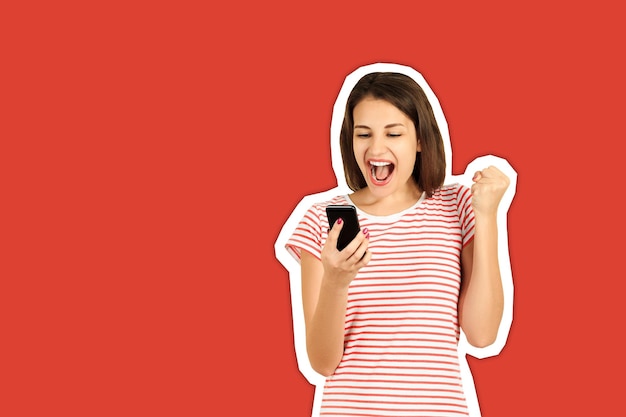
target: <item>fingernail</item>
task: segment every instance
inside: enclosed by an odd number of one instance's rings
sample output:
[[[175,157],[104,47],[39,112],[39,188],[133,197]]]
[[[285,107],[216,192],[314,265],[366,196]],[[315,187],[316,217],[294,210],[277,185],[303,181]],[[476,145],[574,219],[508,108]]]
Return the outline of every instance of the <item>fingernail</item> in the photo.
[[[338,224],[342,224],[343,221],[342,218],[338,218],[337,223]]]
[[[370,236],[368,232],[365,236],[366,239],[369,239]]]
[[[363,234],[367,235],[368,233],[368,228],[364,228],[363,230]]]

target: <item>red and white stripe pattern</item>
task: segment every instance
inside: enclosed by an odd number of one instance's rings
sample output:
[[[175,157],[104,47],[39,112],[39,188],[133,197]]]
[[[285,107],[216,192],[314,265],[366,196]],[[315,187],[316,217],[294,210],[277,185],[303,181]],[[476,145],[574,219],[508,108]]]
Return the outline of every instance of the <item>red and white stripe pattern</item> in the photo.
[[[360,271],[350,286],[346,316],[344,355],[335,373],[326,380],[320,415],[325,416],[426,416],[468,416],[457,353],[459,330],[457,308],[461,277],[460,254],[462,249],[473,237],[474,219],[469,188],[457,184],[438,189],[432,197],[418,202],[414,207],[392,216],[372,216],[358,210],[360,225],[369,229],[372,257],[370,263]],[[304,217],[287,244],[288,251],[299,260],[302,249],[319,258],[327,237],[328,223],[324,208],[329,204],[351,204],[349,198],[340,196],[328,202],[313,205]]]

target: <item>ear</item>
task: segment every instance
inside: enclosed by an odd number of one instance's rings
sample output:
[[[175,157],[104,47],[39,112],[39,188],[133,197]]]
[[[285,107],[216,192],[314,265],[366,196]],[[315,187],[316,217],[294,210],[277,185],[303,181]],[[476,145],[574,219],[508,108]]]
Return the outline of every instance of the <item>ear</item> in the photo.
[[[417,151],[419,154],[422,150],[421,146],[421,142],[419,138],[417,140]]]

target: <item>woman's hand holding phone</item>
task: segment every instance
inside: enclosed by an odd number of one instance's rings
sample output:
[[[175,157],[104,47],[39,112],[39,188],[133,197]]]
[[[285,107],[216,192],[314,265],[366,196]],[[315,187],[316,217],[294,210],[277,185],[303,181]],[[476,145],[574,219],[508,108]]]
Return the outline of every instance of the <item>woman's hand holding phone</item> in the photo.
[[[337,242],[341,231],[344,225],[343,219],[338,219],[329,231],[327,240],[322,250],[321,258],[324,269],[324,273],[330,284],[335,285],[339,288],[347,288],[358,272],[363,266],[367,265],[371,258],[371,253],[368,249],[369,239],[369,232],[365,229],[361,230],[353,240],[340,252],[337,248]]]

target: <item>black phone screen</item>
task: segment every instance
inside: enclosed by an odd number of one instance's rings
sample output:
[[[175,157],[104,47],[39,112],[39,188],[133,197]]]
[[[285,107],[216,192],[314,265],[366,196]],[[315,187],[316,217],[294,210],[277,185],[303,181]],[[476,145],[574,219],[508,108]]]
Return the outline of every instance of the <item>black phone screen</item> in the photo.
[[[341,251],[343,249],[356,237],[360,230],[356,208],[351,205],[330,205],[326,207],[326,211],[330,227],[332,228],[338,218],[342,218],[344,224],[339,236],[337,243],[337,249]]]

